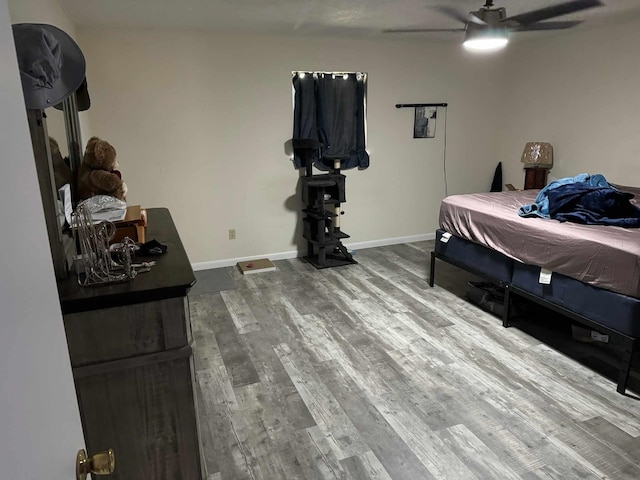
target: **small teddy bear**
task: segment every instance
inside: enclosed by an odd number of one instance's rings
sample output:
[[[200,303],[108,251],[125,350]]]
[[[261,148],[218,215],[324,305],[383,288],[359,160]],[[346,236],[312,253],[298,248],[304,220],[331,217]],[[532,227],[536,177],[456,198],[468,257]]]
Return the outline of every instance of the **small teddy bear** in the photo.
[[[109,195],[119,199],[125,201],[127,190],[126,184],[122,181],[121,174],[117,169],[118,165],[115,148],[107,142],[97,137],[91,137],[87,143],[83,159],[79,169],[77,181],[77,201],[86,199],[96,195]]]

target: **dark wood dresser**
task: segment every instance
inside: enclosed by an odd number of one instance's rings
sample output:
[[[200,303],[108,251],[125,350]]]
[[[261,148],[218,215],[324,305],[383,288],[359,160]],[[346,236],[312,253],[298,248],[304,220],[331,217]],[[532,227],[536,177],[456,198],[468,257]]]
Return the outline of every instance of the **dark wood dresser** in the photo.
[[[111,448],[115,451],[116,470],[109,478],[125,480],[202,480],[203,474],[200,453],[194,390],[195,386],[192,351],[192,339],[187,294],[195,279],[190,263],[168,209],[162,208],[147,209],[148,221],[146,240],[154,239],[168,247],[164,255],[143,258],[156,261],[150,272],[140,273],[131,282],[81,288],[74,273],[58,284],[60,299],[87,451],[91,454]]]

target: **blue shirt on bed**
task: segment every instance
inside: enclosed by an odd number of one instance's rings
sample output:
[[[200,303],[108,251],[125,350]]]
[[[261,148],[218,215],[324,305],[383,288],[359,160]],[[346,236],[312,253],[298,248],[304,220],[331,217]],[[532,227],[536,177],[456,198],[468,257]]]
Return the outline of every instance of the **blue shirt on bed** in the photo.
[[[600,174],[590,175],[585,172],[574,177],[567,177],[553,181],[539,192],[533,204],[523,205],[518,209],[518,215],[522,217],[535,217],[550,218],[549,209],[549,202],[548,193],[549,191],[564,185],[581,182],[591,186],[610,187],[604,176]]]
[[[590,176],[583,174],[576,177],[561,179],[553,182],[540,191],[536,199],[536,203],[519,207],[518,214],[523,217],[538,217],[555,219],[561,222],[571,222],[592,225],[606,225],[627,228],[640,228],[640,209],[629,201],[634,195],[630,193],[621,191],[611,186],[601,174]]]

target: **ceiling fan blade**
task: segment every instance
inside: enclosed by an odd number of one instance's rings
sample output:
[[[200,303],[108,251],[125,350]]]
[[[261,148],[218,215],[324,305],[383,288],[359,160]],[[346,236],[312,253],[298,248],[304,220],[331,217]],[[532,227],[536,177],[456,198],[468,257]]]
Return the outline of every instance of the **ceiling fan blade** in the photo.
[[[398,29],[387,29],[383,30],[383,33],[412,33],[435,32],[459,32],[466,30],[463,28],[441,29],[416,28]]]
[[[488,23],[487,22],[476,14],[477,12],[470,12],[468,18],[468,20],[479,25],[485,25]]]
[[[518,24],[525,26],[551,18],[572,13],[582,10],[604,5],[600,0],[575,0],[536,10],[517,15],[505,19],[500,23],[505,23],[509,25]]]
[[[581,21],[551,21],[547,22],[540,22],[513,28],[512,31],[535,31],[554,30],[565,29],[573,27],[581,23]]]
[[[450,18],[454,19],[463,24],[466,24],[468,20],[467,16],[456,9],[449,6],[435,6],[431,8],[437,11]],[[481,21],[483,20],[478,19]]]

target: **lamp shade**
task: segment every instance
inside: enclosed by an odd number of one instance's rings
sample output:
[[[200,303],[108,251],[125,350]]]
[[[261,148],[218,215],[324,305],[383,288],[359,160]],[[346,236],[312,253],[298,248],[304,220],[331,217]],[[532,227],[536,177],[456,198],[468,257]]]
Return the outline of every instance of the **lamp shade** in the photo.
[[[463,45],[466,49],[474,51],[492,51],[500,49],[506,46],[508,42],[508,32],[506,28],[500,27],[483,27],[481,28],[474,25],[476,24],[470,24],[467,28]]]
[[[521,158],[521,162],[525,164],[525,168],[536,167],[550,169],[553,165],[553,148],[550,143],[542,142],[528,142],[525,146]]]

